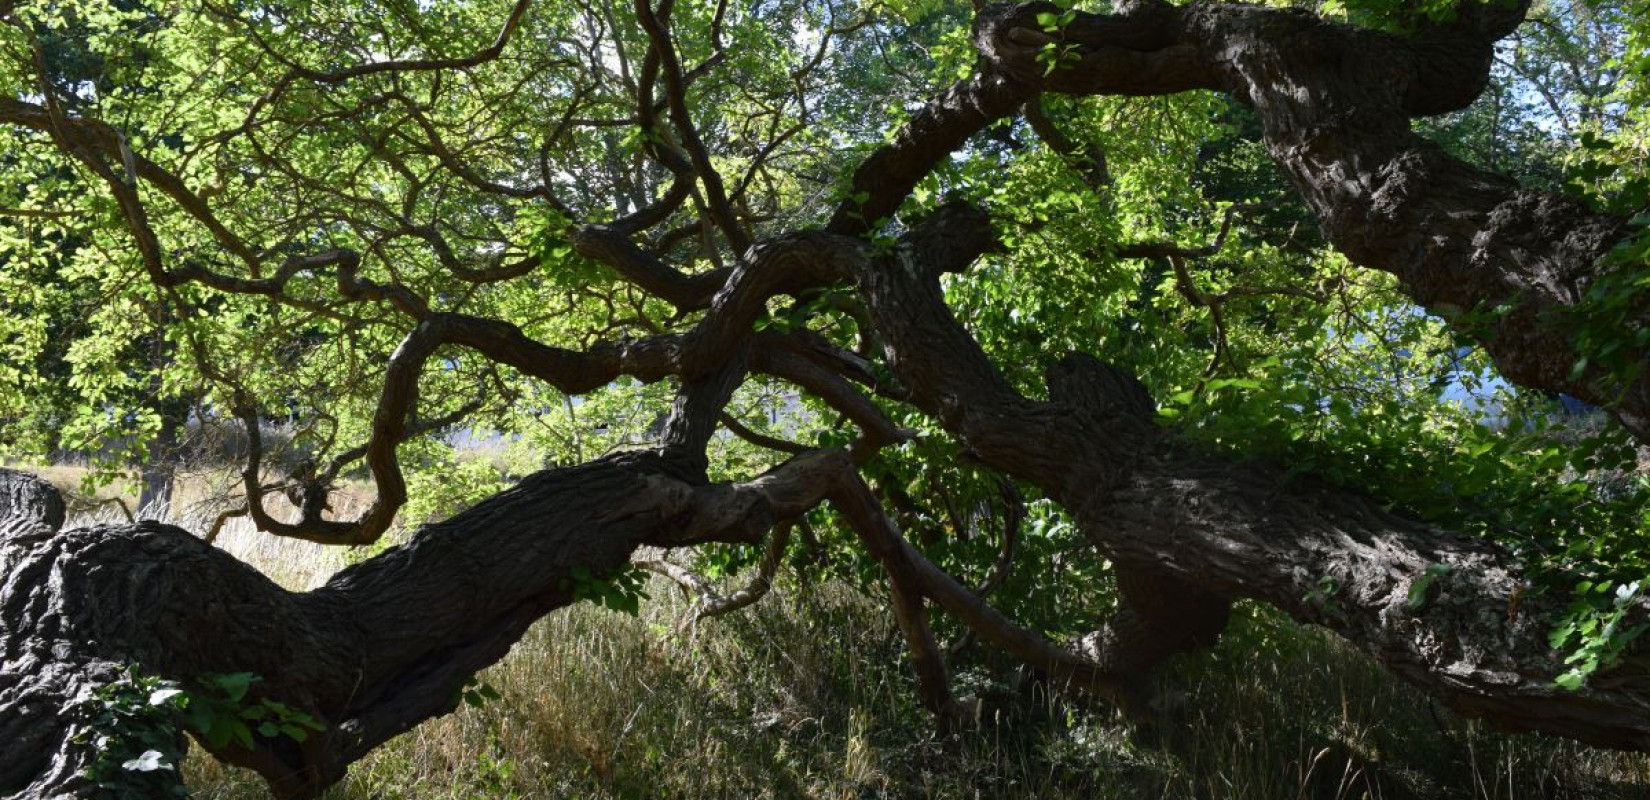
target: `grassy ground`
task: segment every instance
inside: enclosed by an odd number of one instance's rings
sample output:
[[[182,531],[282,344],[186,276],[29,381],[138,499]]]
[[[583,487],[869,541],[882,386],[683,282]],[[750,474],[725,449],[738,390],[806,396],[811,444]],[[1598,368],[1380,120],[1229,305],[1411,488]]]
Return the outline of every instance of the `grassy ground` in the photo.
[[[481,676],[502,698],[422,725],[359,762],[329,800],[571,798],[1234,798],[1317,800],[1372,798],[1650,798],[1650,760],[1532,736],[1506,736],[1461,719],[1393,680],[1339,642],[1256,609],[1245,609],[1219,649],[1183,663],[1170,678],[1155,733],[1125,727],[1108,709],[1025,679],[976,648],[959,660],[956,689],[978,711],[965,732],[942,738],[917,706],[899,635],[881,601],[840,586],[783,585],[753,609],[676,633],[688,605],[674,588],[656,583],[637,618],[585,605],[552,615],[536,626],[507,659]],[[258,535],[240,523],[227,529],[219,544],[294,589],[314,586],[345,563],[350,554]],[[196,752],[184,769],[199,798],[226,800],[268,796],[255,776],[220,765]]]
[[[374,753],[329,799],[385,798],[1203,798],[1650,798],[1650,760],[1532,736],[1501,736],[1459,718],[1388,678],[1359,655],[1328,637],[1248,609],[1222,648],[1183,665],[1174,676],[1158,734],[1130,730],[1107,709],[1013,677],[1015,672],[977,652],[958,676],[958,690],[979,709],[973,724],[959,736],[939,737],[916,703],[899,636],[881,603],[842,587],[785,587],[742,616],[707,622],[684,634],[674,633],[688,606],[672,587],[656,583],[641,615],[634,618],[588,606],[553,615],[538,625],[504,662],[482,675],[502,699],[424,725]],[[197,757],[187,766],[202,797],[225,800],[265,796],[257,779]],[[302,585],[316,580],[287,566],[285,580]]]
[[[71,520],[116,522],[132,517],[164,519],[197,531],[208,528],[218,513],[229,507],[231,498],[239,498],[242,476],[238,470],[227,467],[180,467],[176,474],[172,499],[165,508],[139,508],[139,480],[135,470],[124,473],[88,492],[85,482],[91,470],[85,466],[71,464],[43,465],[7,461],[4,466],[26,470],[42,477],[57,487],[66,499]],[[331,497],[337,512],[346,514],[370,505],[371,495],[369,488],[346,481]],[[270,493],[265,502],[274,514],[285,514],[292,508],[280,493]],[[277,558],[266,562],[272,565],[282,559]]]

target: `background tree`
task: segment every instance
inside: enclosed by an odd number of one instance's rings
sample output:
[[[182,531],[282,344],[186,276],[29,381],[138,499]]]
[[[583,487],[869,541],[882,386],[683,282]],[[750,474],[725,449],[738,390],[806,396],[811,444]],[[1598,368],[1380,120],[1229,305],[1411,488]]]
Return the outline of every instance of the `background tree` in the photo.
[[[1602,17],[1586,36],[1623,42],[1615,86],[1580,68],[1552,106],[1583,126],[1511,147],[1496,112],[1445,146],[1412,132],[1412,118],[1474,112],[1528,3],[1335,4],[1317,8],[1128,2],[1108,14],[1022,6],[517,2],[165,5],[0,2],[0,129],[19,187],[9,230],[86,243],[46,255],[108,292],[102,331],[160,320],[173,358],[162,378],[246,427],[245,512],[267,533],[344,546],[379,543],[428,481],[402,463],[439,463],[429,432],[451,424],[537,445],[548,468],[514,482],[464,483],[480,500],[302,594],[289,593],[183,530],[154,523],[64,531],[54,499],[10,473],[0,547],[0,739],[21,743],[0,770],[0,788],[27,796],[92,792],[116,746],[95,747],[101,698],[164,676],[199,696],[278,705],[282,725],[202,742],[219,758],[258,770],[280,797],[312,797],[376,744],[456,705],[467,682],[546,612],[584,598],[631,603],[637,547],[707,547],[700,568],[773,570],[794,527],[819,544],[831,569],[887,582],[924,702],[945,725],[954,706],[930,606],[986,644],[1139,713],[1150,707],[1152,675],[1167,658],[1216,640],[1240,597],[1330,629],[1464,714],[1615,747],[1650,747],[1650,696],[1642,653],[1643,485],[1603,497],[1597,476],[1622,469],[1650,434],[1641,164],[1642,35],[1630,14]],[[1557,439],[1505,381],[1605,407],[1621,425],[1580,443]],[[1575,195],[1522,186],[1450,154],[1553,170],[1534,151],[1578,140]],[[67,30],[105,65],[96,87],[64,86],[49,66],[47,43]],[[292,420],[305,464],[273,471],[260,432],[266,419]],[[329,494],[362,463],[378,494],[355,518],[329,512]],[[164,715],[119,734],[166,757],[181,736]],[[37,285],[19,258],[3,262],[12,283]],[[1469,398],[1496,391],[1496,427]],[[690,586],[702,581],[680,564],[652,564]],[[33,384],[18,382],[11,407],[28,409]],[[266,502],[278,487],[294,501],[291,515]],[[1553,25],[1576,35],[1579,5]],[[1049,536],[1020,542],[1027,518]]]

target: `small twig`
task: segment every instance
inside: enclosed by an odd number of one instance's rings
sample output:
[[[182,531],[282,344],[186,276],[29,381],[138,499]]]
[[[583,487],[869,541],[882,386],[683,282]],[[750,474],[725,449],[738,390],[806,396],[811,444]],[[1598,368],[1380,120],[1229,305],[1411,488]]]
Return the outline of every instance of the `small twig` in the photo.
[[[1203,378],[1211,377],[1216,371],[1226,352],[1226,332],[1223,311],[1224,297],[1211,297],[1203,293],[1197,286],[1186,267],[1184,259],[1180,254],[1170,253],[1168,258],[1176,278],[1176,288],[1193,306],[1209,309],[1214,330],[1214,351],[1210,361],[1203,373]],[[1200,382],[1198,391],[1203,388]]]
[[[1287,195],[1281,195],[1260,203],[1234,204],[1226,208],[1221,225],[1214,240],[1204,245],[1196,247],[1187,247],[1161,241],[1137,243],[1116,248],[1116,255],[1123,258],[1160,258],[1177,256],[1186,259],[1196,259],[1216,255],[1223,247],[1237,215],[1262,212],[1276,206]]]
[[[90,513],[111,505],[117,506],[125,517],[128,523],[136,523],[136,517],[122,498],[118,496],[112,496],[107,498],[86,500],[77,510],[83,513]]]
[[[723,412],[720,416],[720,420],[723,426],[741,439],[761,447],[791,454],[799,454],[807,452],[810,448],[800,444],[758,432],[744,425],[730,414]]]
[[[34,209],[7,207],[0,207],[0,216],[53,219],[72,217],[80,213],[75,211],[54,211],[39,209]]]
[[[230,509],[218,514],[204,537],[205,544],[214,545],[223,527],[229,519],[248,515],[248,508],[244,505],[237,508]]]
[[[997,559],[987,576],[976,589],[976,594],[983,599],[998,587],[1011,571],[1016,553],[1020,529],[1026,514],[1025,503],[1012,479],[1004,476],[999,478],[999,491],[1004,502],[1004,523],[1001,545]]]

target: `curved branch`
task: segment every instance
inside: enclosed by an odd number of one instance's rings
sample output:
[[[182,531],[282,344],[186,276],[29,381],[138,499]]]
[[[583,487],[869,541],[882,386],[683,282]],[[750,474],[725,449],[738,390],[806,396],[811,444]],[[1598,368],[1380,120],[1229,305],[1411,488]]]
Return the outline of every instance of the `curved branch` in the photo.
[[[1036,90],[1024,83],[993,71],[963,80],[913,114],[891,142],[878,149],[856,169],[847,197],[836,208],[827,228],[829,232],[861,236],[892,216],[919,181],[975,134],[994,121],[1011,114],[1032,96]],[[986,29],[976,22],[976,39]]]
[[[1463,537],[1392,514],[1356,492],[1285,476],[1262,466],[1228,463],[1185,447],[1153,426],[1151,401],[1138,381],[1093,359],[1074,354],[1049,370],[1049,402],[1029,401],[1008,385],[944,305],[937,275],[954,266],[957,251],[947,245],[930,261],[919,242],[947,243],[956,237],[912,234],[898,263],[867,267],[859,286],[886,344],[890,365],[912,391],[912,403],[934,416],[988,465],[1038,486],[1071,511],[1119,567],[1121,578],[1138,573],[1147,584],[1166,581],[1198,590],[1184,603],[1172,592],[1136,592],[1145,627],[1130,625],[1131,651],[1154,659],[1206,640],[1224,625],[1224,596],[1248,596],[1273,604],[1298,619],[1333,629],[1392,670],[1463,712],[1508,728],[1540,730],[1617,748],[1650,749],[1650,661],[1629,656],[1607,677],[1573,692],[1553,685],[1565,665],[1546,637],[1565,608],[1560,597],[1524,598],[1515,560],[1492,543]],[[932,222],[944,229],[969,222],[965,209]],[[1632,620],[1650,619],[1650,602],[1633,601]],[[1316,601],[1326,577],[1335,587],[1333,604]]]
[[[649,38],[664,80],[666,97],[674,126],[698,179],[705,188],[709,214],[737,255],[742,255],[751,243],[749,234],[738,220],[729,201],[721,176],[712,163],[693,121],[686,95],[687,87],[667,27],[671,2],[666,0],[658,14],[653,13],[652,0],[636,0],[635,7],[638,19]]]
[[[184,530],[152,522],[58,532],[46,523],[56,494],[39,481],[1,471],[0,566],[8,577],[0,589],[0,728],[7,740],[7,757],[0,760],[0,785],[23,788],[24,796],[73,796],[90,789],[85,771],[101,755],[93,720],[80,712],[80,701],[125,665],[188,684],[211,672],[245,671],[263,677],[254,692],[310,714],[326,726],[305,743],[254,734],[251,748],[235,743],[209,748],[221,759],[257,770],[282,800],[314,797],[366,752],[429,717],[452,711],[466,679],[501,658],[537,618],[574,601],[575,574],[609,575],[641,545],[676,547],[711,541],[757,543],[779,519],[794,519],[826,498],[847,459],[838,451],[800,456],[746,483],[709,486],[695,481],[694,468],[668,453],[623,453],[577,467],[544,471],[446,521],[420,528],[405,543],[343,571],[312,592],[292,593]],[[442,599],[407,614],[406,598]]]
[[[1163,32],[1151,45],[1206,63],[1208,87],[1225,91],[1257,109],[1271,158],[1287,172],[1330,241],[1357,264],[1395,274],[1409,296],[1481,342],[1503,376],[1519,385],[1566,393],[1609,409],[1642,442],[1650,438],[1650,346],[1622,341],[1626,370],[1607,369],[1576,343],[1591,286],[1618,268],[1608,254],[1629,233],[1623,218],[1590,210],[1579,199],[1521,189],[1510,179],[1471,168],[1411,131],[1409,118],[1459,107],[1482,91],[1496,40],[1517,25],[1529,3],[1464,3],[1456,21],[1424,28],[1408,38],[1326,22],[1303,10],[1214,3],[1172,7],[1154,0],[1144,4]],[[1047,38],[1034,19],[1047,5],[996,6],[981,15],[1001,20],[993,46],[980,49],[992,67],[1047,90],[1087,95],[1170,91],[1153,75],[1119,71],[1088,57],[1042,79],[1033,42]],[[1105,19],[1079,13],[1066,37],[1090,53],[1137,52],[1139,34],[1123,35]],[[1650,311],[1640,307],[1629,323],[1650,326]]]
[[[718,418],[722,425],[728,430],[741,439],[761,447],[794,455],[808,451],[810,448],[800,444],[758,432],[746,426],[733,416],[725,412]]]
[[[770,591],[780,563],[789,544],[793,522],[781,522],[771,532],[756,574],[744,588],[725,596],[705,598],[697,615],[698,620],[724,615],[749,606],[760,600]]]

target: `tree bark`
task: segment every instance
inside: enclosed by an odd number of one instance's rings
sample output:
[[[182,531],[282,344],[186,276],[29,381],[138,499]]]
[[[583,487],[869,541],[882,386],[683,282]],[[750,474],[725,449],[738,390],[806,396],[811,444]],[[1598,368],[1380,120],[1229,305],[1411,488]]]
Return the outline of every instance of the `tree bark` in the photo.
[[[1090,659],[1113,680],[1150,668],[1169,655],[1212,640],[1224,623],[1224,597],[1250,597],[1275,606],[1302,622],[1330,628],[1402,678],[1439,697],[1460,712],[1511,730],[1540,730],[1614,748],[1650,750],[1650,647],[1639,640],[1617,666],[1575,692],[1553,684],[1566,665],[1547,639],[1568,600],[1528,590],[1514,558],[1497,546],[1393,514],[1362,494],[1260,464],[1234,463],[1201,453],[1153,426],[1150,400],[1137,380],[1084,355],[1072,354],[1048,370],[1049,402],[1032,401],[1012,389],[944,304],[938,277],[986,249],[989,227],[982,213],[953,206],[905,240],[899,253],[863,270],[859,285],[887,349],[889,363],[916,405],[937,419],[988,465],[1036,485],[1074,514],[1080,527],[1111,557],[1125,583],[1124,612],[1108,629],[1087,638]],[[1650,602],[1634,601],[1625,627],[1650,618]]]
[[[539,474],[304,593],[291,593],[179,528],[151,522],[61,532],[61,502],[45,485],[6,473],[0,539],[0,734],[15,743],[0,771],[0,787],[26,798],[87,794],[85,769],[99,757],[80,699],[125,666],[189,684],[207,673],[251,672],[263,677],[257,691],[322,720],[327,729],[302,744],[281,737],[214,749],[216,757],[257,770],[280,798],[311,798],[375,745],[453,707],[466,679],[502,656],[536,618],[573,600],[575,569],[602,576],[622,566],[640,544],[674,547],[709,541],[758,542],[777,520],[794,518],[823,500],[843,504],[897,581],[909,640],[920,653],[924,694],[936,709],[947,705],[944,667],[920,614],[925,598],[974,626],[987,642],[1091,685],[1137,680],[1170,655],[1209,642],[1223,627],[1228,597],[1252,597],[1339,633],[1392,670],[1464,712],[1510,728],[1540,730],[1614,747],[1650,749],[1650,665],[1641,645],[1608,674],[1573,693],[1551,684],[1564,665],[1545,638],[1560,610],[1559,598],[1525,595],[1514,561],[1496,547],[1390,514],[1355,492],[1199,454],[1153,426],[1150,402],[1137,380],[1076,353],[1049,369],[1049,401],[1026,399],[1004,380],[942,302],[939,274],[962,269],[994,243],[988,219],[973,209],[952,205],[922,223],[886,255],[845,241],[817,278],[854,277],[909,401],[938,420],[988,465],[1038,487],[1066,507],[1117,565],[1124,585],[1124,612],[1076,653],[1060,651],[1011,625],[926,561],[876,514],[848,456],[836,450],[805,453],[746,484],[706,485],[702,473],[702,431],[681,433],[687,450],[626,454]],[[689,382],[682,415],[714,414],[726,398],[728,367]],[[1639,601],[1628,625],[1648,616]]]
[[[302,744],[286,738],[258,738],[251,750],[232,743],[213,755],[260,772],[281,798],[309,798],[342,776],[346,766],[379,744],[432,716],[452,711],[467,678],[501,658],[535,620],[575,599],[575,569],[600,577],[620,568],[639,545],[677,546],[705,541],[758,542],[777,514],[794,516],[819,501],[818,459],[801,458],[743,486],[707,486],[675,456],[639,452],[539,474],[447,521],[420,529],[407,543],[345,570],[314,592],[292,593],[180,528],[153,522],[63,531],[61,501],[47,484],[15,472],[0,473],[0,575],[0,735],[7,752],[0,764],[0,792],[19,798],[87,796],[94,791],[84,774],[100,755],[83,700],[125,667],[190,684],[206,673],[250,672],[262,677],[254,691],[319,719],[327,728]]]
[[[1054,8],[1045,2],[993,7],[981,16],[990,21],[979,35],[982,54],[1000,73],[1040,90],[1082,94],[1161,94],[1197,89],[1224,91],[1255,109],[1262,122],[1267,151],[1290,178],[1332,244],[1356,264],[1396,275],[1409,297],[1482,343],[1503,376],[1519,385],[1568,394],[1609,409],[1642,444],[1650,441],[1650,348],[1625,336],[1613,355],[1588,350],[1578,342],[1590,287],[1618,268],[1609,254],[1629,233],[1625,219],[1592,209],[1575,197],[1520,188],[1513,180],[1462,163],[1411,130],[1410,118],[1464,108],[1484,89],[1495,41],[1515,29],[1528,4],[1464,3],[1456,21],[1424,28],[1407,37],[1332,23],[1304,10],[1205,2],[1179,7],[1143,0],[1116,17],[1080,13],[1059,39],[1081,58],[1047,75],[1036,54],[1053,40],[1035,21],[1036,14]],[[1625,325],[1625,334],[1650,324],[1650,308],[1640,299]]]
[[[989,220],[973,208],[947,206],[884,252],[857,238],[896,210],[912,186],[978,130],[1041,92],[1148,94],[1211,88],[1231,92],[1261,113],[1271,156],[1289,173],[1333,242],[1360,263],[1397,274],[1416,301],[1448,314],[1506,308],[1471,324],[1509,379],[1603,403],[1650,442],[1650,377],[1615,386],[1596,368],[1572,370],[1583,355],[1561,321],[1574,316],[1624,226],[1562,197],[1534,194],[1453,161],[1409,132],[1407,117],[1461,106],[1481,88],[1488,49],[1517,19],[1493,5],[1473,6],[1456,22],[1407,39],[1327,24],[1300,11],[1205,3],[1182,7],[1139,0],[1114,17],[1079,15],[1060,41],[1080,47],[1076,64],[1045,76],[1035,54],[1050,40],[1033,19],[1050,5],[988,6],[975,29],[988,70],[935,99],[855,174],[853,194],[824,231],[780,237],[755,245],[725,282],[676,275],[594,228],[577,243],[682,308],[712,307],[691,333],[566,351],[544,346],[505,322],[431,311],[404,287],[357,279],[358,255],[339,250],[296,259],[270,279],[226,279],[194,266],[167,273],[159,246],[144,246],[157,285],[199,281],[220,290],[274,296],[300,271],[335,268],[344,296],[390,302],[420,322],[402,351],[418,357],[393,369],[375,426],[373,467],[383,497],[402,491],[393,457],[423,360],[438,344],[460,345],[573,393],[625,376],[683,380],[664,451],[617,455],[576,467],[545,471],[304,593],[291,593],[183,530],[153,522],[62,531],[62,500],[40,482],[0,471],[0,742],[0,792],[30,798],[89,795],[87,768],[101,756],[83,698],[127,666],[195,686],[207,673],[254,672],[260,694],[318,718],[326,729],[303,743],[276,737],[213,749],[217,757],[258,770],[280,798],[311,798],[375,745],[455,706],[465,680],[501,657],[535,619],[574,600],[578,574],[610,575],[642,544],[674,548],[709,541],[757,542],[775,524],[826,500],[845,505],[891,576],[929,705],[946,708],[945,669],[922,614],[927,600],[965,620],[989,643],[1089,683],[1136,679],[1176,652],[1205,644],[1222,631],[1230,598],[1249,596],[1337,632],[1380,662],[1468,715],[1608,746],[1650,750],[1650,662],[1642,642],[1615,668],[1575,692],[1553,686],[1563,660],[1546,642],[1562,600],[1526,592],[1514,559],[1500,548],[1386,512],[1361,493],[1199,453],[1153,425],[1151,400],[1134,378],[1078,353],[1049,368],[1047,401],[1024,397],[998,372],[944,304],[938,279],[995,246]],[[808,291],[845,278],[854,280],[904,400],[933,417],[986,463],[1059,501],[1118,567],[1124,610],[1074,654],[1013,626],[919,555],[876,510],[846,453],[810,451],[745,484],[706,484],[703,447],[748,361],[853,409],[867,432],[858,456],[901,434],[841,376],[872,371],[843,355],[761,349],[750,329],[772,295]],[[78,117],[71,126],[86,148],[117,153],[120,137]],[[0,103],[7,121],[44,130],[53,122],[22,101]],[[141,218],[138,192],[122,182],[118,197]],[[159,182],[154,164],[136,161],[139,178]],[[1648,617],[1645,602],[1634,601],[1629,626]]]

